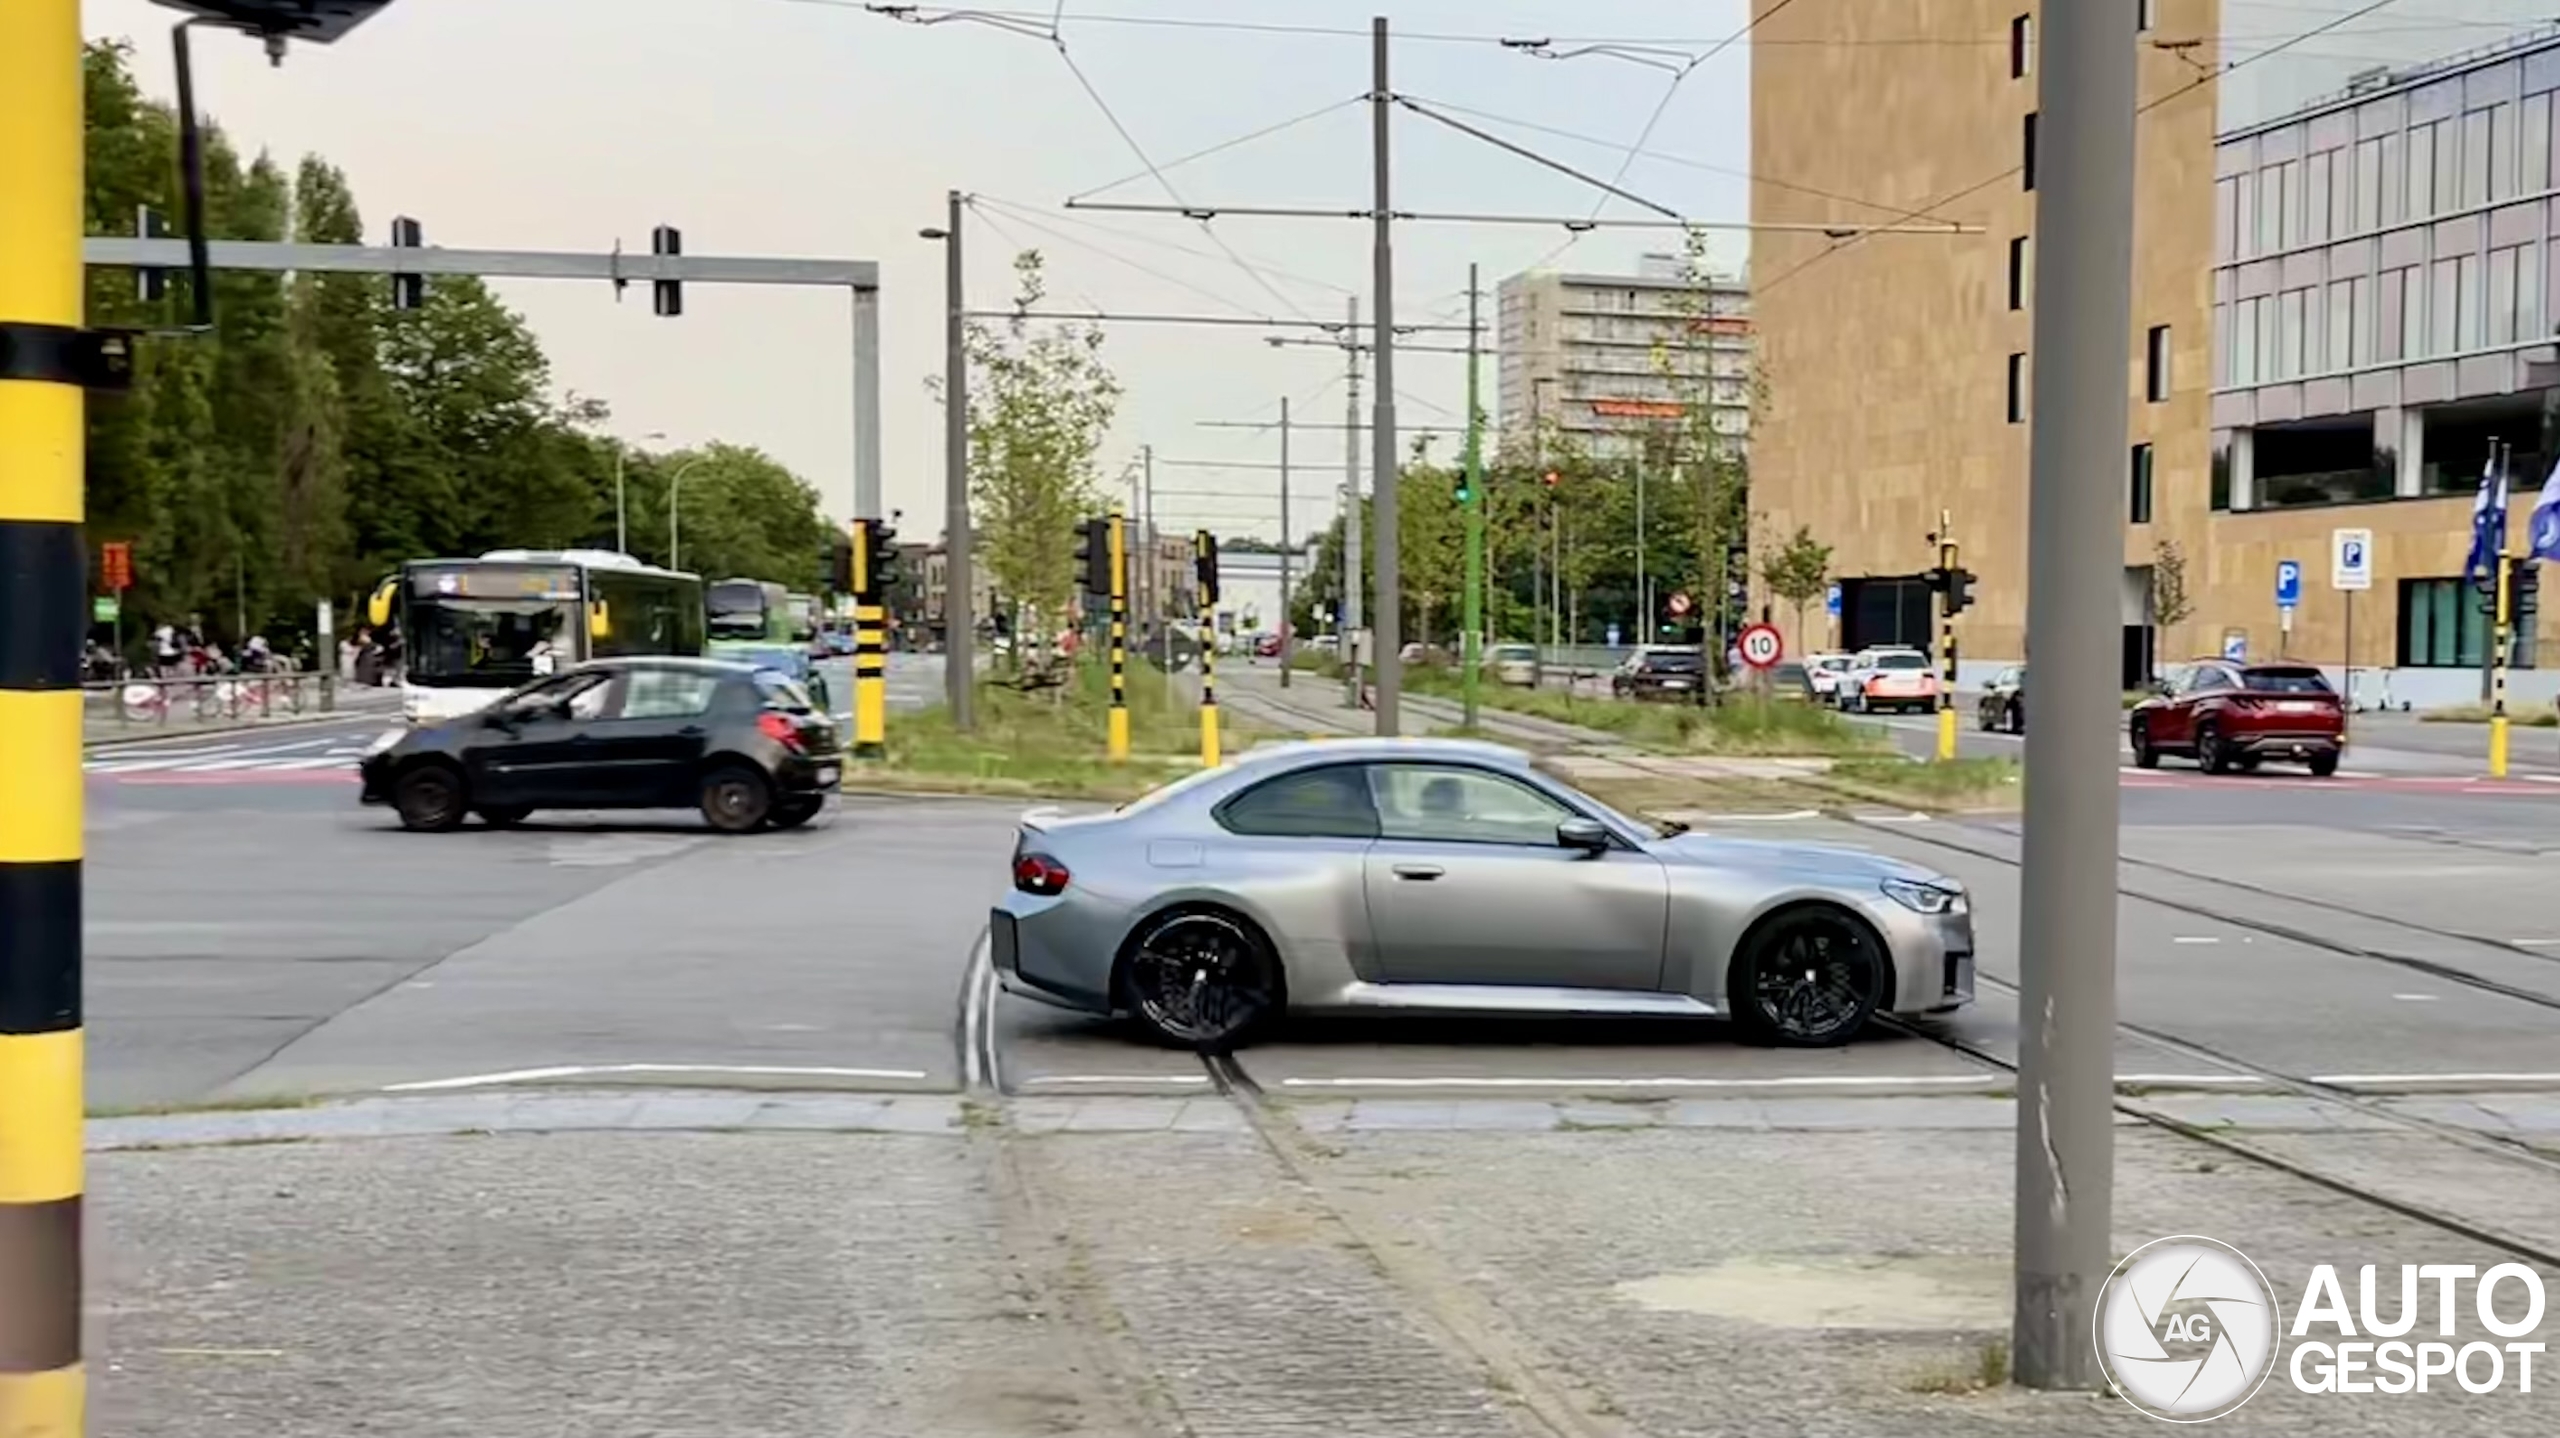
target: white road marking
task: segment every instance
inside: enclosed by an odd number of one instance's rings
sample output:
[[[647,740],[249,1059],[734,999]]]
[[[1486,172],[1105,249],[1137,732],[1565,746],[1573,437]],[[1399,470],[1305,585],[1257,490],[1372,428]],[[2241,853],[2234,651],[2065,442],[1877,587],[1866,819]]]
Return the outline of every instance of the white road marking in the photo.
[[[2560,945],[2560,938],[2521,938],[2508,941],[2512,944],[2519,946],[2534,947]]]
[[[1931,815],[1914,811],[1901,814],[1885,814],[1859,815],[1860,820],[1875,823],[1921,823],[1930,821]]]
[[[2409,1002],[2433,1002],[2440,1001],[2441,995],[2421,993],[2396,993],[2392,996],[2395,1000]]]
[[[446,1091],[564,1078],[623,1075],[666,1075],[787,1077],[875,1080],[922,1081],[929,1077],[924,1071],[827,1067],[632,1063],[626,1064],[545,1067],[385,1085],[382,1093]]]
[[[1026,1089],[1051,1086],[1099,1086],[1146,1085],[1205,1086],[1211,1082],[1206,1075],[1054,1075],[1022,1079],[1019,1084]]]
[[[239,753],[239,746],[223,749],[193,751],[183,755],[164,755],[148,759],[130,760],[115,759],[92,761],[83,766],[90,772],[110,774],[170,769],[202,761],[215,755]]]
[[[973,945],[964,976],[961,1042],[964,1086],[973,1090],[993,1087],[994,1077],[988,1042],[992,1005],[992,968],[989,945],[990,930],[982,928]]]
[[[2218,944],[2222,941],[2219,936],[2178,935],[2173,937],[2173,943],[2181,945],[2209,945]]]
[[[1828,1075],[1820,1076],[1778,1076],[1754,1079],[1669,1077],[1397,1077],[1287,1078],[1280,1081],[1283,1088],[1454,1088],[1507,1089],[1545,1088],[1642,1089],[1737,1089],[1783,1087],[1816,1088],[1862,1086],[1889,1086],[1945,1088],[1980,1088],[2009,1083],[2008,1078],[1996,1075],[1882,1075],[1874,1076]]]
[[[343,757],[325,756],[279,760],[264,763],[256,767],[266,771],[304,771],[328,769],[351,769],[355,767],[354,761]]]

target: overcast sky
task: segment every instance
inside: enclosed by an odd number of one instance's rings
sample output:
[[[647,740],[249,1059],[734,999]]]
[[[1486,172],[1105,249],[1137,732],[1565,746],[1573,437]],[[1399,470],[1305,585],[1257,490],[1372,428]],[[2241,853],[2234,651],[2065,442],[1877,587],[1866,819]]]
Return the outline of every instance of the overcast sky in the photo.
[[[1068,196],[1166,201],[1105,105],[1188,204],[1367,205],[1370,190],[1368,114],[1368,20],[1382,0],[1070,0],[1062,9],[1066,58],[1044,38],[983,24],[910,25],[865,12],[857,0],[401,0],[336,47],[297,49],[279,70],[246,38],[212,34],[197,43],[200,102],[250,151],[321,152],[348,171],[377,243],[394,213],[420,218],[430,244],[496,248],[645,251],[653,224],[678,225],[689,253],[873,258],[883,272],[885,492],[914,535],[940,527],[940,413],[921,382],[941,367],[942,253],[915,231],[941,221],[949,188],[989,197],[971,223],[971,304],[1002,306],[1017,243],[1050,255],[1054,304],[1136,311],[1339,318],[1348,292],[1368,290],[1369,230],[1355,222],[1222,218],[1215,237],[1269,269],[1257,280],[1225,256],[1202,226],[1175,216],[1059,214]],[[1673,86],[1661,59],[1637,51],[1548,60],[1503,47],[1499,39],[1604,40],[1702,54],[1742,24],[1743,0],[1392,0],[1398,92],[1598,138],[1598,143],[1492,126],[1606,178],[1661,104],[1648,147],[1624,185],[1700,220],[1746,217],[1748,46],[1732,45]],[[657,445],[717,438],[763,446],[810,478],[834,512],[850,512],[852,438],[848,307],[832,292],[692,289],[681,320],[655,319],[644,291],[516,281],[499,286],[543,338],[561,387],[608,401],[622,434]],[[1276,459],[1272,436],[1198,428],[1200,419],[1269,419],[1286,393],[1310,421],[1341,424],[1338,351],[1266,346],[1257,330],[1119,326],[1107,349],[1129,391],[1105,462],[1114,474],[1146,442],[1164,459]],[[1594,191],[1419,118],[1399,116],[1395,133],[1399,209],[1586,215]],[[2403,0],[2367,22],[2301,47],[2257,82],[2292,103],[2374,56],[2406,59],[2477,45],[2554,0]],[[1542,228],[1399,226],[1399,306],[1407,320],[1462,320],[1466,264],[1481,262],[1486,285],[1554,254],[1564,235]],[[1159,515],[1169,526],[1269,530],[1274,475],[1165,467],[1158,469]],[[86,0],[92,33],[134,38],[144,84],[169,92],[168,11],[143,0]],[[2265,47],[2352,8],[2348,0],[2234,0],[2225,19],[2234,54]],[[1399,370],[1405,423],[1451,423],[1463,409],[1463,369],[1453,357],[1412,354]],[[1296,512],[1301,527],[1330,512],[1341,434],[1311,431],[1294,451],[1313,471]],[[1674,235],[1600,231],[1580,239],[1561,262],[1577,269],[1624,268]],[[1289,34],[1134,22],[1149,18],[1342,29],[1346,34]],[[1332,112],[1186,165],[1179,158],[1332,105]],[[1052,10],[1038,0],[989,0],[1025,25],[1044,28]],[[1741,237],[1723,235],[1718,263],[1743,266]],[[1175,494],[1183,488],[1259,496],[1235,502]]]
[[[941,221],[949,188],[992,197],[969,237],[971,304],[1004,304],[1015,244],[1040,246],[1052,259],[1053,302],[1074,307],[1339,319],[1350,290],[1368,291],[1368,228],[1350,221],[1219,220],[1217,237],[1274,272],[1259,282],[1222,255],[1200,225],[1172,216],[1059,216],[1066,197],[1121,182],[1105,198],[1163,202],[1167,197],[1047,40],[979,24],[913,25],[814,0],[401,0],[334,48],[299,48],[276,70],[249,39],[210,35],[196,43],[199,101],[249,150],[322,153],[347,170],[377,244],[395,213],[418,217],[431,245],[645,252],[652,224],[678,225],[689,253],[874,258],[883,269],[885,493],[913,535],[939,530],[940,416],[922,381],[941,367],[942,253],[915,231]],[[1371,0],[1074,0],[1062,26],[1069,55],[1186,202],[1362,206],[1369,199],[1369,118],[1357,104],[1188,165],[1175,159],[1365,92]],[[850,511],[850,356],[846,301],[832,292],[689,289],[682,319],[654,318],[644,289],[519,282],[499,286],[541,335],[561,386],[608,401],[620,433],[756,443],[807,475],[838,514]],[[1740,0],[1401,0],[1389,7],[1399,30],[1480,36],[1475,42],[1411,39],[1394,49],[1397,90],[1627,144],[1644,126],[1672,80],[1664,70],[1607,56],[1552,62],[1504,50],[1494,37],[1654,39],[1698,53],[1741,24]],[[1108,351],[1128,390],[1106,462],[1113,472],[1148,441],[1162,459],[1277,459],[1275,437],[1198,428],[1198,419],[1269,419],[1286,393],[1311,422],[1342,423],[1339,351],[1266,346],[1255,329],[1113,327]],[[1662,115],[1649,146],[1737,173],[1640,160],[1626,185],[1693,216],[1744,216],[1748,55],[1739,45],[1691,73]],[[1396,122],[1399,208],[1581,215],[1599,196],[1575,183],[1410,115]],[[1400,306],[1408,318],[1462,319],[1466,263],[1482,263],[1486,288],[1561,244],[1562,231],[1412,224],[1398,229]],[[1275,475],[1158,468],[1159,515],[1168,525],[1269,530]],[[142,0],[88,0],[91,32],[135,39],[143,83],[169,93],[168,12]],[[1399,369],[1406,423],[1449,423],[1463,409],[1463,366],[1452,357],[1413,355]],[[1301,527],[1330,513],[1341,435],[1303,434]],[[1572,267],[1621,267],[1676,236],[1596,232],[1573,247]],[[1295,35],[1111,23],[1106,14],[1341,27],[1353,35]],[[1566,162],[1614,175],[1617,150],[1514,130]],[[1262,495],[1258,503],[1174,496],[1179,488]],[[1743,264],[1738,235],[1719,259]]]

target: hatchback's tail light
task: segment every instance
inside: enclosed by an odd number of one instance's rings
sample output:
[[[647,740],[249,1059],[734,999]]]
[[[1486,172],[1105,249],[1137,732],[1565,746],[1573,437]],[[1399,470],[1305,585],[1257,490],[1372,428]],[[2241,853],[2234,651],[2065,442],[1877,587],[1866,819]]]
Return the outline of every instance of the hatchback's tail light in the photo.
[[[1054,896],[1063,892],[1068,885],[1071,877],[1066,867],[1051,857],[1035,853],[1023,853],[1016,856],[1014,863],[1014,884],[1017,890],[1039,896]]]
[[[757,727],[762,734],[795,754],[805,752],[797,724],[788,715],[766,710],[757,716]]]

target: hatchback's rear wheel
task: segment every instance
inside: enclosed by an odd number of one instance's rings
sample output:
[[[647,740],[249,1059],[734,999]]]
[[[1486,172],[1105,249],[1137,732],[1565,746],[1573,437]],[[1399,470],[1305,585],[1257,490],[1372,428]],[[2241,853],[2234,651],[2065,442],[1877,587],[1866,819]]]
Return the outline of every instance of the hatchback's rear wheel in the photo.
[[[765,825],[775,806],[771,785],[761,772],[742,764],[725,764],[704,778],[700,793],[700,808],[707,823],[720,832],[735,834],[751,832]]]
[[[1121,980],[1125,1001],[1135,1018],[1155,1037],[1168,1044],[1211,1052],[1228,1049],[1274,1015],[1280,1007],[1282,990],[1278,962],[1261,936],[1230,915],[1209,909],[1169,913],[1149,921],[1132,943]]]
[[[1794,1047],[1830,1047],[1849,1042],[1873,1016],[1886,988],[1890,965],[1872,929],[1846,913],[1823,905],[1785,911],[1752,930],[1735,956],[1728,972],[1728,1000],[1735,1021],[1753,1039]]]

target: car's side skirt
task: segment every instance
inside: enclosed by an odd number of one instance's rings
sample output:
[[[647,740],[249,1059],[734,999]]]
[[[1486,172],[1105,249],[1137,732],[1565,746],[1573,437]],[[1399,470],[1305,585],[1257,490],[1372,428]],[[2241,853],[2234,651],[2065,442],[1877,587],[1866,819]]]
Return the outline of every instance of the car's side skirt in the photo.
[[[1722,1006],[1685,994],[1648,991],[1539,986],[1408,983],[1374,983],[1354,981],[1329,994],[1310,996],[1292,1003],[1293,1008],[1309,1010],[1390,1010],[1493,1014],[1535,1014],[1688,1017],[1720,1017]]]

